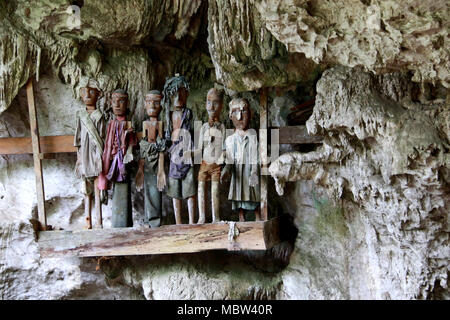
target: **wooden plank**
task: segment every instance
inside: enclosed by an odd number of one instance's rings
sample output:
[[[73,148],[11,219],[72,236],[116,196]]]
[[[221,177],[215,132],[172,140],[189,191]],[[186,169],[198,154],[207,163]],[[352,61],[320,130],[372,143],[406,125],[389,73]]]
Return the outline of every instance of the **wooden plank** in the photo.
[[[288,127],[270,128],[279,130],[279,144],[296,144],[321,143],[323,139],[321,136],[317,136],[309,135],[305,126],[286,126]],[[75,152],[78,150],[73,145],[74,135],[62,135],[60,136],[44,136],[39,138],[41,153],[45,154],[54,153]],[[31,137],[9,137],[7,138],[0,138],[0,154],[30,154],[33,152],[32,148]],[[138,132],[137,136],[138,141],[142,136],[142,132]]]
[[[230,227],[229,223],[212,223],[197,225],[168,225],[157,228],[120,228],[71,231],[44,231],[38,232],[38,243],[42,257],[65,257],[74,256],[83,257],[106,256],[142,255],[155,254],[184,253],[191,253],[210,250],[267,250],[279,242],[278,231],[278,218],[270,221],[238,222],[234,224],[240,232],[233,241],[229,241],[228,236]]]
[[[260,93],[260,128],[259,141],[260,147],[261,169],[261,188],[260,192],[261,196],[261,219],[265,222],[268,218],[267,193],[268,173],[267,140],[268,116],[268,88],[261,88]]]
[[[32,79],[30,78],[27,84],[27,96],[29,113],[30,121],[30,126],[32,145],[33,156],[34,162],[34,168],[36,180],[36,188],[38,207],[38,219],[40,223],[40,227],[42,230],[46,230],[47,225],[45,207],[45,197],[42,167],[41,159],[40,154],[39,131],[37,121],[35,104]]]
[[[74,139],[74,135],[61,135],[59,136],[47,136],[39,137],[39,141],[40,149],[42,154],[63,153],[68,153],[77,152],[77,148],[73,146]],[[32,137],[9,137],[7,138],[0,138],[0,155],[13,154],[33,154],[32,141]],[[142,133],[138,133],[137,137],[139,141],[142,136]],[[45,156],[42,158],[46,158]]]
[[[56,153],[73,152],[77,152],[76,147],[73,146],[74,139],[74,135],[63,135],[61,136],[49,136],[39,137],[39,142],[41,153],[45,154]],[[0,154],[31,154],[33,153],[31,137],[12,137],[8,138],[0,138]]]
[[[279,129],[279,144],[302,144],[317,143],[321,143],[323,139],[321,136],[315,136],[308,134],[306,126],[303,125],[299,126],[291,126],[276,128],[271,129]]]

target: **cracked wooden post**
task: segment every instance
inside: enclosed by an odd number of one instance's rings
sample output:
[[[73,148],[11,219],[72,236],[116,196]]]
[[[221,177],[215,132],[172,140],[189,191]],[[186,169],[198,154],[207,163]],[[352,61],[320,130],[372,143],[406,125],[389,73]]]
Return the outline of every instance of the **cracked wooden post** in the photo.
[[[27,85],[27,97],[30,121],[30,126],[32,145],[35,175],[36,179],[36,189],[38,208],[38,218],[40,225],[40,230],[47,230],[47,225],[45,207],[45,197],[43,180],[42,167],[42,156],[40,150],[39,132],[38,127],[37,121],[32,78],[29,78]]]
[[[268,108],[267,104],[268,100],[268,88],[260,88],[260,119],[259,142],[260,148],[261,170],[261,218],[264,222],[268,219],[267,192],[267,187],[268,177],[267,175],[268,171],[267,148],[267,139],[268,117]]]

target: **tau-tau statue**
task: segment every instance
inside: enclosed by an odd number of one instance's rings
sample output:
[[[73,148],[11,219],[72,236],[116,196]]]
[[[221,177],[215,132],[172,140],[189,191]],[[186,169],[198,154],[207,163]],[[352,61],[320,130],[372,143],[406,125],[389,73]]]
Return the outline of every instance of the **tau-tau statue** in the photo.
[[[98,188],[99,180],[105,179],[102,175],[102,157],[104,145],[106,122],[105,118],[101,111],[96,108],[96,104],[98,99],[102,93],[96,84],[89,82],[86,87],[80,88],[80,95],[83,102],[86,106],[86,108],[77,112],[76,123],[76,130],[74,138],[74,146],[77,147],[77,160],[75,169],[77,177],[82,178],[82,191],[85,195],[85,202],[86,228],[91,229],[92,227],[91,209],[92,203],[92,195],[94,192],[95,198],[95,203],[96,219],[95,228],[102,228],[102,222],[101,193]]]
[[[230,109],[229,115],[235,127],[235,132],[225,139],[226,153],[226,164],[222,172],[221,181],[226,180],[231,173],[231,180],[229,194],[229,198],[232,202],[232,210],[239,210],[239,221],[245,221],[244,214],[244,210],[254,211],[257,222],[261,220],[259,206],[260,208],[259,161],[259,151],[256,131],[249,128],[251,113],[249,102],[246,99],[236,98],[229,103]]]
[[[224,151],[225,147],[224,142],[226,133],[224,124],[219,121],[220,114],[223,106],[223,93],[212,87],[207,94],[206,108],[208,115],[208,122],[203,124],[200,131],[198,146],[195,153],[203,151],[202,156],[202,160],[198,176],[198,196],[199,218],[198,223],[201,224],[205,223],[205,187],[206,181],[211,181],[211,187],[212,221],[214,223],[220,221],[219,208],[219,184]]]
[[[130,122],[126,120],[126,116],[128,109],[128,94],[123,90],[119,89],[114,91],[111,96],[112,98],[111,103],[113,112],[115,117],[108,124],[104,150],[103,155],[103,173],[108,181],[112,184],[113,189],[112,210],[112,215],[111,219],[113,228],[124,227],[132,227],[132,212],[130,182],[127,172],[127,168],[126,164],[133,160],[132,147],[136,145],[136,136]],[[106,183],[102,188],[107,189]]]
[[[145,107],[149,120],[143,122],[143,137],[139,144],[140,146],[140,153],[139,168],[136,177],[136,187],[139,192],[144,185],[144,199],[145,223],[153,228],[161,226],[162,208],[162,196],[161,192],[166,185],[166,178],[164,170],[164,152],[166,148],[166,142],[163,132],[163,122],[158,120],[158,116],[161,110],[161,102],[162,96],[160,91],[154,90],[148,93],[145,97]]]
[[[184,77],[177,74],[171,78],[166,79],[163,93],[164,99],[163,105],[166,110],[166,139],[173,141],[168,151],[170,159],[167,195],[172,198],[176,224],[181,224],[181,209],[182,199],[188,199],[189,225],[194,223],[196,187],[194,177],[194,171],[191,151],[192,153],[192,123],[193,117],[192,110],[186,107],[187,100],[189,93],[189,85]]]

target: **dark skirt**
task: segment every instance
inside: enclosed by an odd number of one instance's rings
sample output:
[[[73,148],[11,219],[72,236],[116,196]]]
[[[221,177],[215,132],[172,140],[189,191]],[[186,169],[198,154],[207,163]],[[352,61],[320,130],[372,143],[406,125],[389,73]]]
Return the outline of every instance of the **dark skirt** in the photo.
[[[112,204],[112,210],[111,223],[113,228],[131,227],[133,226],[132,215],[131,190],[130,183],[128,179],[126,182],[114,182]]]

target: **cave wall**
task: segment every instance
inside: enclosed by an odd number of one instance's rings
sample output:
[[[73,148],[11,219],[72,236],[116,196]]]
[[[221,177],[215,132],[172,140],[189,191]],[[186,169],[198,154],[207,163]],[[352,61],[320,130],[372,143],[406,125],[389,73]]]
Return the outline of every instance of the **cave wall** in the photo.
[[[259,88],[270,87],[269,116],[271,126],[284,126],[290,108],[316,95],[315,111],[307,123],[309,133],[324,136],[324,143],[311,150],[296,146],[282,146],[283,155],[270,166],[270,214],[285,213],[293,220],[285,225],[286,241],[266,252],[209,252],[196,254],[100,259],[40,259],[31,222],[37,212],[32,156],[26,155],[0,155],[0,299],[425,299],[448,299],[449,220],[449,56],[448,35],[449,5],[444,1],[274,1],[270,0],[146,1],[121,2],[90,0],[64,1],[0,1],[0,137],[29,136],[25,84],[29,77],[35,78],[35,93],[41,135],[73,134],[75,111],[82,107],[77,90],[91,78],[97,79],[105,92],[124,87],[130,95],[131,119],[137,128],[144,117],[143,94],[151,89],[162,89],[165,77],[178,72],[189,78],[192,90],[188,100],[197,120],[206,121],[204,106],[207,89],[214,86],[226,89],[226,102],[237,95],[248,98],[255,116],[251,126],[258,127]],[[44,161],[44,177],[49,224],[66,229],[80,229],[83,225],[83,202],[73,170],[76,159],[75,154],[61,154]],[[133,191],[134,224],[142,225],[142,194]],[[164,196],[165,223],[174,223],[170,199]],[[109,226],[110,206],[104,206],[105,227]],[[103,109],[108,102],[106,96],[98,104]],[[226,194],[222,198],[222,208],[227,207]],[[236,219],[235,215],[225,214],[223,219]],[[222,119],[226,119],[227,108],[223,109]]]
[[[351,288],[355,273],[367,276],[366,284],[376,298],[390,298],[394,299],[428,297],[435,287],[447,288],[449,243],[448,223],[449,201],[449,108],[446,90],[442,90],[438,93],[423,92],[410,81],[411,74],[392,74],[376,76],[344,67],[336,67],[325,72],[317,84],[316,106],[307,124],[309,132],[325,135],[324,145],[312,152],[306,153],[293,152],[284,154],[271,164],[269,170],[276,181],[277,191],[281,194],[288,188],[287,181],[310,180],[326,189],[332,206],[337,206],[344,223],[348,238],[343,251],[348,263],[347,273]],[[319,201],[319,210],[324,205]]]

